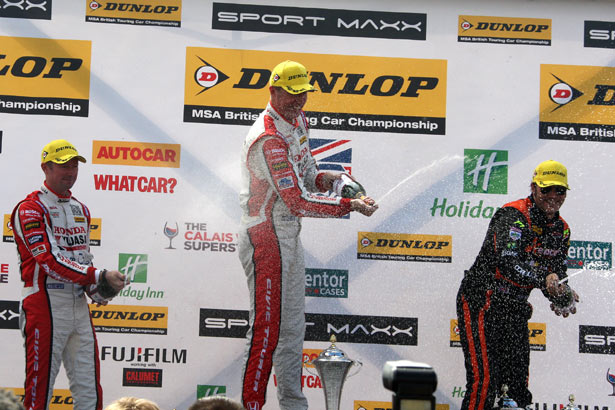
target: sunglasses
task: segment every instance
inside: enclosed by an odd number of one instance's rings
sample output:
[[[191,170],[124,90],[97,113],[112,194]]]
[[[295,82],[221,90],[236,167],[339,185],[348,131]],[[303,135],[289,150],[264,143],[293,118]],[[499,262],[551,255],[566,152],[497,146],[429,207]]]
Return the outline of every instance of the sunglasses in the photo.
[[[560,196],[561,196],[565,195],[567,190],[565,187],[561,186],[549,186],[547,187],[542,187],[540,188],[540,192],[545,195],[550,193],[553,190],[555,190],[556,194]]]

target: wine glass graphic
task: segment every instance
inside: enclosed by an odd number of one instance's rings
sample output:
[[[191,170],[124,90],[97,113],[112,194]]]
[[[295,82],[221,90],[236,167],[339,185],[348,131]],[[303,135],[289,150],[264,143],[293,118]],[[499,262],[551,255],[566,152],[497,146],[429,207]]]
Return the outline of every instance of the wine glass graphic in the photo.
[[[607,371],[606,378],[609,383],[613,386],[613,393],[608,396],[615,396],[615,373],[610,373],[610,367]]]
[[[173,247],[172,246],[172,239],[178,235],[179,233],[177,221],[175,224],[175,228],[169,227],[167,222],[166,221],[164,227],[163,231],[165,235],[169,238],[169,247],[165,248],[166,249],[177,249]]]

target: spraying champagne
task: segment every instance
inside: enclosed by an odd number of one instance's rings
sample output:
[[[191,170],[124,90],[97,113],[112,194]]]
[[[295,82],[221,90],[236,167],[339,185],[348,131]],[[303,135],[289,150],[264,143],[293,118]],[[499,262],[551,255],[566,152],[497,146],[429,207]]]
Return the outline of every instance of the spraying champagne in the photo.
[[[333,190],[336,194],[345,198],[358,199],[362,199],[366,197],[366,192],[363,186],[359,182],[355,180],[347,174],[343,173],[344,174],[340,174],[339,178],[335,179],[333,183]]]

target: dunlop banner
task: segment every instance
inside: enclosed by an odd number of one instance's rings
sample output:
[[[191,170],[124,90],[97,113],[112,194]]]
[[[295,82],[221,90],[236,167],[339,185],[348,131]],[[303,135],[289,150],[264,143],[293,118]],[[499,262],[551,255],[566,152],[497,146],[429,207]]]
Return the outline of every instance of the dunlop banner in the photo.
[[[69,389],[53,389],[52,395],[49,402],[48,410],[72,410],[74,405],[74,401],[71,393]],[[23,401],[25,395],[25,391],[24,387],[14,388],[7,387],[5,388],[11,391],[18,397]]]
[[[89,108],[90,68],[91,42],[82,40],[62,40],[35,38],[0,37],[0,112],[8,113],[52,115],[87,117]]]
[[[358,248],[357,259],[389,260],[428,262],[436,262],[451,263],[452,259],[452,236],[448,235],[430,235],[358,232]]]
[[[144,166],[149,167],[161,167],[180,168],[180,158],[181,144],[171,144],[140,142],[116,141],[105,141],[93,140],[92,145],[92,163],[96,164],[119,165]]]
[[[551,19],[523,18],[500,17],[488,16],[477,16],[459,15],[458,26],[458,42],[510,44],[516,44],[550,46],[552,25]]]
[[[167,335],[168,307],[144,306],[118,305],[98,306],[91,304],[90,309],[93,326],[97,332],[117,333],[124,334],[144,334]]]
[[[528,323],[529,333],[529,337],[530,349],[534,351],[546,351],[546,323]]]
[[[3,242],[7,242],[11,243],[14,242],[13,229],[12,230],[11,219],[11,214],[4,214],[3,223]]]
[[[301,62],[307,68],[310,81],[316,88],[316,92],[310,93],[305,109],[311,128],[357,131],[369,131],[445,135],[447,60],[437,60],[331,55],[187,47],[186,56],[184,121],[222,124],[251,125],[265,107],[269,98],[269,80],[272,68],[278,63],[289,59]]]
[[[354,400],[353,409],[356,410],[393,410],[393,405],[391,401],[386,402],[380,401],[358,400]],[[403,400],[402,402],[412,402],[409,404],[402,404],[402,410],[408,409],[423,408],[422,402],[421,400],[421,405],[416,404],[413,400]],[[449,404],[441,404],[435,403],[435,410],[449,410]]]
[[[530,349],[533,351],[546,351],[546,323],[537,323],[529,322],[528,325]],[[451,319],[450,324],[450,347],[461,347],[460,334],[457,319]]]
[[[542,64],[540,72],[540,99],[539,138],[544,139],[587,141],[615,142],[615,68],[611,67],[556,65]]]
[[[128,2],[97,1],[85,0],[85,10],[86,12],[85,21],[90,22],[121,24],[148,26],[158,26],[181,27],[181,0],[132,0]]]
[[[90,246],[101,246],[102,219],[100,218],[91,218],[90,225]]]

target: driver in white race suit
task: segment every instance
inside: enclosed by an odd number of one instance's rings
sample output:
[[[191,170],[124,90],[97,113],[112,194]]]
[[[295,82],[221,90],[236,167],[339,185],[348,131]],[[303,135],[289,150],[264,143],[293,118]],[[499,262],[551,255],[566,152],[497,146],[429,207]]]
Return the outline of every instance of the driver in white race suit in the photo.
[[[302,109],[307,100],[308,92],[315,89],[309,82],[306,68],[297,62],[285,61],[274,67],[270,80],[270,102],[250,129],[244,143],[242,155],[242,185],[240,200],[243,212],[240,231],[239,256],[246,274],[250,295],[250,326],[245,354],[242,398],[244,406],[250,410],[263,409],[271,367],[275,366],[279,405],[282,410],[299,410],[308,408],[307,401],[301,390],[302,354],[305,326],[304,304],[305,300],[305,267],[300,235],[302,217],[338,217],[355,210],[369,217],[378,207],[371,198],[355,199],[314,194],[331,190],[335,181],[340,180],[340,175],[319,171],[309,149],[308,123]]]
[[[42,149],[41,167],[46,177],[41,189],[31,193],[15,207],[11,218],[18,255],[21,277],[24,284],[20,306],[20,325],[24,339],[26,359],[26,371],[24,405],[26,410],[44,410],[49,408],[56,376],[62,362],[65,368],[76,410],[101,410],[103,404],[97,343],[84,291],[96,302],[104,305],[125,286],[125,276],[119,272],[95,268],[91,262],[93,257],[89,252],[90,228],[90,214],[88,208],[74,197],[70,190],[77,179],[79,162],[86,161],[67,140],[53,140]]]

